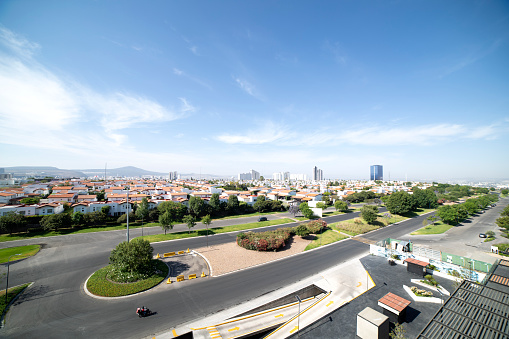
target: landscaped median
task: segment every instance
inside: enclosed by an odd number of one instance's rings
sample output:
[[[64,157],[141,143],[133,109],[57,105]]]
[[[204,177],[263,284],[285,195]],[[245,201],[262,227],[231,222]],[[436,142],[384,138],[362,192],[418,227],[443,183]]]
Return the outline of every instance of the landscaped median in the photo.
[[[121,243],[111,252],[109,260],[111,264],[97,271],[86,281],[86,288],[91,294],[103,297],[116,297],[129,295],[141,292],[149,289],[155,286],[161,282],[168,276],[169,268],[164,262],[153,258],[153,248],[146,239],[136,238],[129,242],[125,241]]]
[[[295,222],[291,219],[287,218],[271,220],[266,221],[249,223],[230,226],[211,228],[208,229],[208,235],[210,235],[239,231],[264,227],[290,223]],[[160,234],[145,236],[142,238],[152,242],[156,242],[195,237],[207,235],[207,229],[202,229],[195,231],[189,233],[188,231],[179,232],[164,234]]]
[[[411,233],[411,235],[424,235],[437,234],[441,234],[447,231],[453,227],[455,227],[453,225],[449,225],[442,222],[443,221],[438,221],[431,225],[426,226],[418,230]]]
[[[8,289],[7,294],[7,299],[6,301],[5,293],[5,289],[0,292],[0,315],[4,315],[4,311],[5,313],[7,309],[7,307],[14,298],[15,298],[27,288],[30,284],[31,283],[27,283],[22,285],[12,287]]]
[[[29,245],[25,246],[21,246],[13,247],[2,249],[0,249],[0,263],[7,263],[8,260],[13,261],[22,259],[33,256],[38,253],[40,249],[40,245]]]
[[[168,275],[169,269],[167,265],[160,260],[154,260],[154,263],[159,271],[159,274],[155,273],[151,276],[145,279],[130,283],[117,283],[108,278],[112,271],[112,265],[109,265],[95,272],[87,281],[87,288],[89,292],[95,295],[105,297],[115,297],[124,296],[141,292],[149,289],[155,286],[164,280],[164,278]]]

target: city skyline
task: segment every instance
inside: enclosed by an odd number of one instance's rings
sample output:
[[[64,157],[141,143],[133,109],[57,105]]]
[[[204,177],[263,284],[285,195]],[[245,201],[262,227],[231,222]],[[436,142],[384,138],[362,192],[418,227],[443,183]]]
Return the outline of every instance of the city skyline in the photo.
[[[134,166],[156,172],[201,173],[234,176],[253,168],[268,179],[276,172],[302,173],[311,178],[313,165],[322,169],[325,178],[368,179],[367,167],[380,162],[393,179],[446,181],[459,178],[508,179],[509,160],[504,156],[509,140],[509,62],[509,5],[504,1],[473,3],[460,1],[419,3],[326,1],[320,6],[299,2],[208,2],[176,3],[163,1],[112,3],[47,1],[43,3],[7,0],[0,3],[0,167],[45,165],[69,169]]]

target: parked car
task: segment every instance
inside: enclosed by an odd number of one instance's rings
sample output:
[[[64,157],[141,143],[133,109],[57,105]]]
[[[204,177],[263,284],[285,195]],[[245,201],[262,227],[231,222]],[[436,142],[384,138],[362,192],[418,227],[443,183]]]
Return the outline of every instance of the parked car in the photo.
[[[487,235],[483,233],[480,233],[479,236],[481,238],[487,238]]]
[[[259,217],[258,220],[258,222],[265,221],[267,221],[267,218],[265,217]]]

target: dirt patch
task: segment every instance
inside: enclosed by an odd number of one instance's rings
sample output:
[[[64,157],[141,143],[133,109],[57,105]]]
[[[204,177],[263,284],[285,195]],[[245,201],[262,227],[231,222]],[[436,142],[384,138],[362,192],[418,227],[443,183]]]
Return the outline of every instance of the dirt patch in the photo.
[[[211,266],[211,275],[216,276],[242,269],[272,261],[302,252],[312,240],[310,239],[303,239],[299,236],[295,236],[289,240],[284,248],[276,252],[259,252],[245,249],[239,246],[234,242],[227,243],[222,245],[198,248],[194,250],[198,252],[208,260]]]

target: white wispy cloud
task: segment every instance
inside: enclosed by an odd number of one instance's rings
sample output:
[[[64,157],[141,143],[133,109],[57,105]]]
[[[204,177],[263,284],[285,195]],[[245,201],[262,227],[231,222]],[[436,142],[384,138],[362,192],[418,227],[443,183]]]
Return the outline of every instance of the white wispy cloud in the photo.
[[[255,86],[246,80],[239,77],[233,77],[235,81],[239,87],[240,88],[249,95],[252,96],[257,99],[262,100],[262,96],[261,95]]]
[[[497,51],[503,43],[503,39],[497,39],[491,43],[488,47],[482,48],[476,51],[455,60],[452,65],[446,67],[445,71],[443,71],[439,78],[442,78],[447,76],[473,64],[479,61],[489,55]]]
[[[32,58],[33,50],[38,48],[38,45],[18,36],[5,28],[0,27],[0,44],[10,52],[0,49],[0,143],[59,150],[66,150],[76,153],[88,152],[93,153],[107,145],[109,149],[121,147],[126,150],[128,138],[121,131],[127,128],[137,128],[144,124],[156,124],[183,118],[197,110],[186,98],[178,98],[181,106],[177,109],[172,109],[141,95],[119,91],[108,94],[99,93],[76,82],[64,80],[47,69]]]
[[[343,49],[341,46],[338,42],[335,42],[325,41],[324,45],[324,49],[332,54],[333,58],[338,64],[345,65],[347,61],[347,57],[345,53],[344,54]]]
[[[273,143],[288,138],[289,132],[284,126],[276,124],[270,121],[267,121],[260,126],[255,130],[248,131],[244,134],[225,134],[217,136],[216,139],[222,142],[230,144],[262,144]]]
[[[298,131],[284,125],[268,122],[254,130],[250,130],[243,134],[220,134],[216,139],[222,142],[230,144],[277,144],[281,146],[305,146],[314,147],[324,145],[342,145],[385,146],[407,145],[428,146],[440,144],[444,142],[452,142],[467,139],[493,139],[497,137],[498,130],[495,125],[475,127],[470,127],[458,124],[441,124],[397,127],[383,126],[364,127],[356,129],[337,128],[338,132],[331,132],[332,128]]]
[[[15,33],[0,25],[0,41],[3,45],[9,49],[17,55],[21,57],[30,58],[34,52],[40,49],[39,44],[32,42],[28,40],[24,37]]]
[[[173,72],[175,75],[183,77],[192,81],[200,85],[209,89],[210,91],[212,88],[212,87],[204,81],[196,77],[191,76],[182,70],[177,68],[173,68]]]

